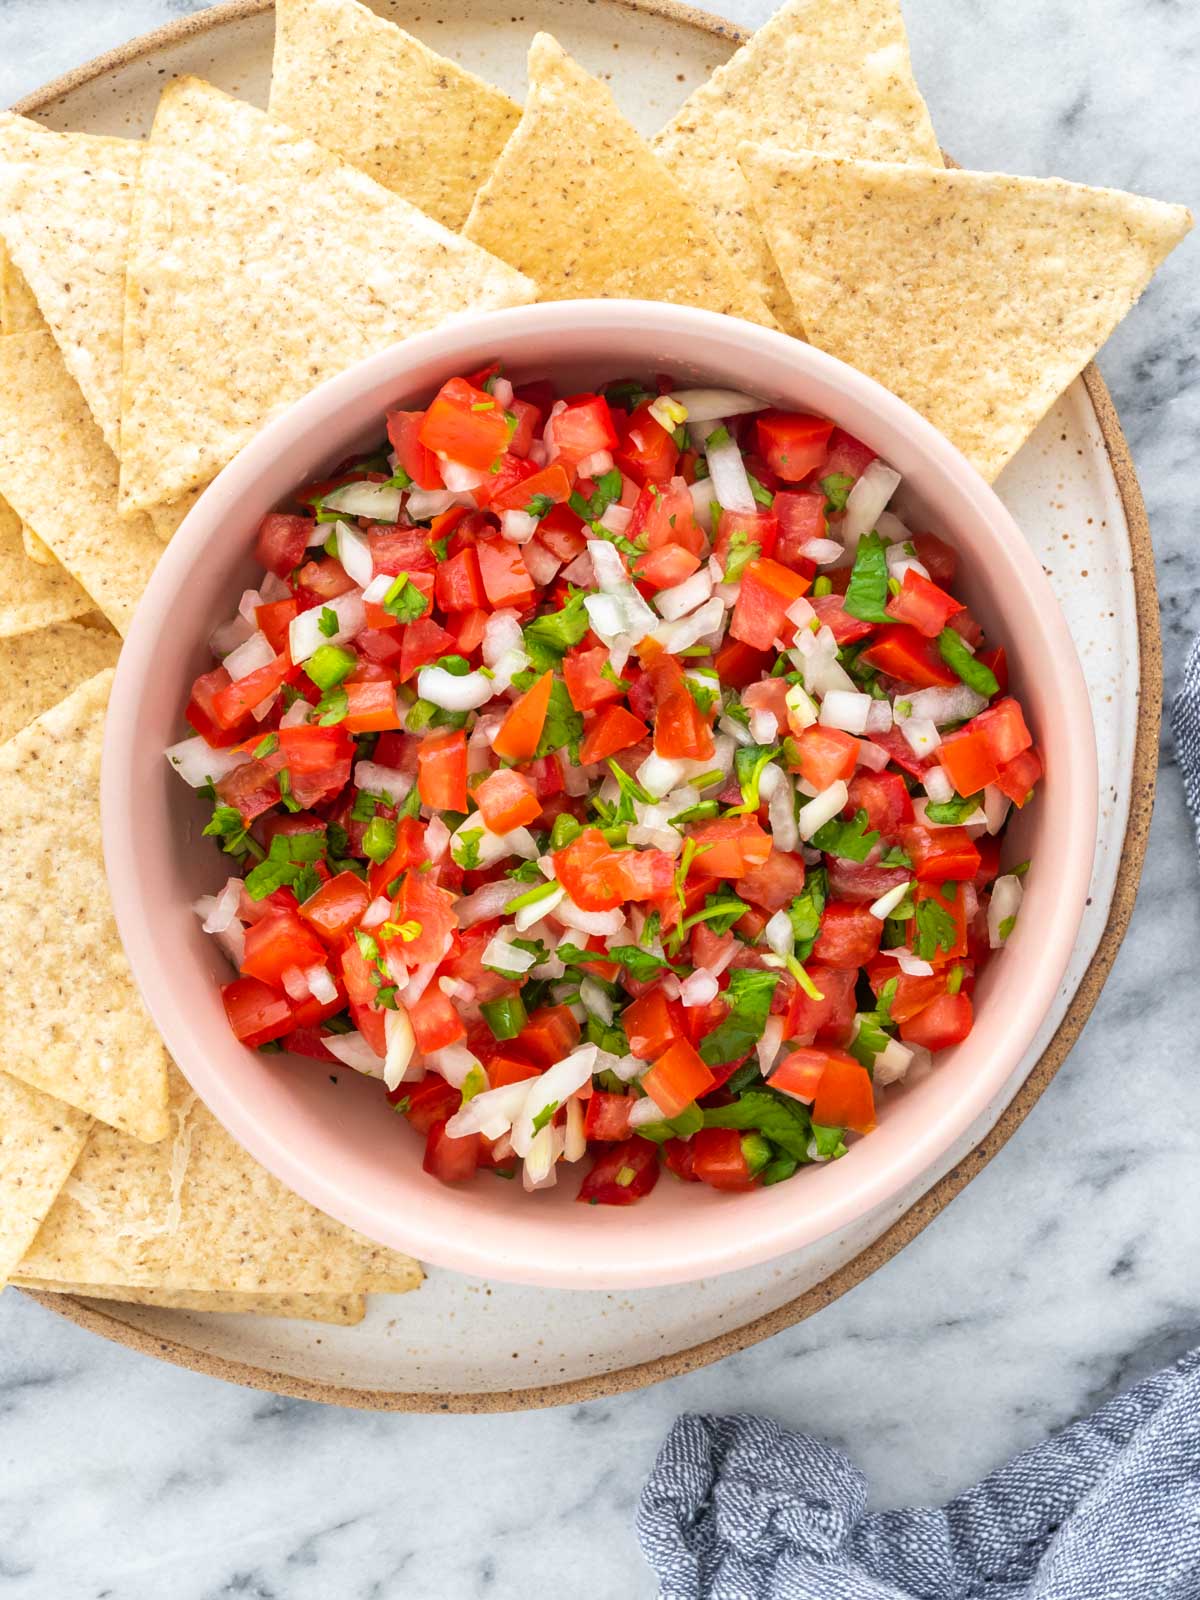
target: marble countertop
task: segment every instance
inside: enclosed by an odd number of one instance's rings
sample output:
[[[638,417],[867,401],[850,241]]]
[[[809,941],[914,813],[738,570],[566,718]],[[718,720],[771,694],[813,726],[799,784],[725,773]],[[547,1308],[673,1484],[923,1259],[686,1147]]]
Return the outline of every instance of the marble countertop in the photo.
[[[640,1394],[520,1417],[392,1416],[339,1411],[235,1388],[143,1358],[91,1336],[11,1291],[0,1299],[0,1589],[6,1600],[233,1600],[352,1600],[554,1593],[563,1600],[649,1595],[652,1587],[631,1532],[636,1495],[663,1434],[679,1411],[753,1409],[836,1441],[867,1469],[877,1505],[938,1500],[1198,1341],[1196,1258],[1200,1221],[1200,1070],[1193,1045],[1200,960],[1200,873],[1172,752],[1164,745],[1157,806],[1139,906],[1110,980],[1080,1042],[1021,1131],[966,1192],[897,1259],[816,1318],[719,1365]],[[1194,130],[1200,11],[1174,0],[1098,0],[1083,13],[1067,0],[908,0],[913,55],[942,140],[964,164],[1105,183],[1200,206],[1200,148]],[[1169,694],[1200,619],[1200,546],[1195,535],[1195,452],[1200,433],[1198,247],[1195,237],[1177,253],[1101,357],[1145,488],[1158,562]],[[197,6],[189,0],[0,0],[0,104],[6,104],[84,59]],[[769,14],[765,0],[723,0],[722,11],[752,25]]]

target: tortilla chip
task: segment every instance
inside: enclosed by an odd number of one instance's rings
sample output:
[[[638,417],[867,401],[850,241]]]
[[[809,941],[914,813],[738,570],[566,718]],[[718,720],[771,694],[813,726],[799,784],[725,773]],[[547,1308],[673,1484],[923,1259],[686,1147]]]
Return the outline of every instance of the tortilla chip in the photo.
[[[0,1071],[0,1287],[24,1257],[72,1169],[84,1145],[91,1119]]]
[[[0,493],[34,530],[119,631],[124,633],[161,552],[161,545],[146,518],[121,519],[116,507],[118,468],[77,385],[65,369],[59,349],[48,333],[31,332],[0,340]]]
[[[46,566],[61,566],[55,556],[29,525],[22,522],[20,526],[20,534],[26,557],[37,565]]]
[[[538,33],[529,52],[529,94],[523,116],[473,206],[464,229],[466,235],[536,280],[541,300],[593,297],[643,298],[699,306],[774,326],[770,313],[714,237],[710,223],[688,199],[615,104],[608,88],[582,70],[547,33]]]
[[[123,1286],[76,1284],[30,1278],[13,1278],[14,1286],[49,1293],[77,1295],[96,1300],[191,1311],[280,1316],[348,1326],[362,1322],[366,1309],[366,1296],[361,1294],[299,1294],[283,1293],[271,1295],[220,1291],[169,1290]]]
[[[72,622],[64,622],[12,639],[0,639],[0,744],[65,697],[80,684],[116,663],[120,642],[117,634]]]
[[[5,249],[0,238],[0,336],[32,329],[44,329],[45,324],[31,291]]]
[[[104,716],[113,677],[111,668],[96,675],[0,747],[0,883],[0,949],[5,952],[7,970],[0,986],[0,1035],[4,1040],[4,1068],[18,1078],[141,1139],[158,1140],[168,1133],[166,1052],[144,1009],[119,939],[109,900],[100,836],[99,775]]]
[[[277,0],[275,45],[269,114],[306,134],[451,229],[461,229],[477,190],[487,177],[520,116],[520,107],[498,90],[354,0]]]
[[[21,1266],[21,1277],[181,1290],[220,1290],[255,1294],[401,1292],[418,1286],[423,1278],[419,1264],[366,1239],[311,1206],[269,1174],[227,1134],[174,1067],[170,1072],[172,1138],[150,1147],[104,1127],[94,1127],[79,1162]]]
[[[176,501],[149,507],[147,513],[156,534],[163,543],[168,543],[207,486],[206,484],[188,493]]]
[[[0,499],[0,639],[23,634],[82,615],[92,608],[92,601],[60,566],[40,566],[30,562],[24,549],[20,519],[7,503]]]
[[[67,368],[81,390],[109,448],[115,453],[119,447],[121,360],[125,268],[134,183],[142,149],[140,141],[52,131],[12,114],[0,115],[0,234],[57,342]]]
[[[744,141],[768,140],[788,148],[808,149],[849,157],[940,165],[942,159],[929,115],[913,77],[905,28],[898,0],[790,0],[691,96],[651,144],[687,193],[704,209],[722,242],[787,332],[801,333],[790,300],[768,250],[737,160],[737,146]]]
[[[143,161],[136,197],[127,284],[121,454],[121,507],[133,511],[169,502],[209,481],[265,423],[327,377],[455,313],[524,304],[534,297],[534,285],[307,139],[197,79],[180,79],[164,91]]]
[[[746,144],[739,155],[776,261],[813,343],[875,378],[921,412],[957,445],[987,479],[993,480],[1069,382],[1081,371],[1143,291],[1156,267],[1191,228],[1186,208],[1063,181],[857,161]]]

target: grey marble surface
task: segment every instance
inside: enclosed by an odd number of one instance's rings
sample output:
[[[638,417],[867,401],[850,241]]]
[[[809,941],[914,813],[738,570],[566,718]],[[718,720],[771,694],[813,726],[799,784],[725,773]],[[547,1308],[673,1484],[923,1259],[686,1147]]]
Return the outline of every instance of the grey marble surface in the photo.
[[[1200,1339],[1196,1241],[1200,1233],[1200,1081],[1195,1024],[1200,958],[1200,876],[1173,757],[1165,748],[1151,846],[1133,928],[1084,1036],[1021,1132],[956,1203],[900,1257],[819,1317],[719,1366],[635,1396],[518,1417],[395,1417],[337,1411],[235,1389],[140,1357],[91,1337],[11,1292],[0,1298],[0,1595],[18,1600],[233,1600],[350,1600],[531,1594],[597,1600],[652,1592],[631,1531],[636,1494],[662,1435],[680,1410],[753,1408],[835,1440],[867,1469],[877,1504],[938,1500]],[[1189,0],[909,0],[909,19],[917,68],[943,142],[965,164],[1106,183],[1200,206],[1200,147],[1194,125],[1200,10]],[[1169,687],[1200,619],[1195,450],[1200,434],[1198,244],[1180,250],[1101,358],[1139,467],[1157,548]],[[196,6],[185,0],[0,0],[0,103],[7,103],[85,58]],[[771,9],[763,0],[724,0],[724,11],[752,24]]]

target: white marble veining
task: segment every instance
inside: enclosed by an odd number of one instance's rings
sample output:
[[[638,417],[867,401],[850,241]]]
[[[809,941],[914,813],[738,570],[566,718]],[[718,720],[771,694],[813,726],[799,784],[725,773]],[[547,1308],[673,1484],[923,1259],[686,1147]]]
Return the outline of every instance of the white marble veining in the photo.
[[[1195,1263],[1200,1220],[1200,1075],[1193,1040],[1200,953],[1200,877],[1173,759],[1167,749],[1141,899],[1114,973],[1079,1044],[1022,1130],[983,1174],[903,1255],[822,1315],[721,1365],[637,1395],[521,1417],[399,1417],[338,1411],[239,1390],[145,1359],[89,1336],[11,1292],[0,1301],[0,1596],[17,1600],[350,1600],[531,1594],[597,1600],[652,1592],[630,1529],[638,1486],[670,1421],[681,1409],[755,1409],[836,1440],[867,1468],[878,1504],[939,1498],[1200,1339]],[[1108,183],[1200,206],[1200,149],[1194,137],[1194,87],[1200,62],[1200,12],[1182,0],[1100,0],[1084,10],[1060,0],[908,0],[914,57],[943,142],[963,163]],[[1169,688],[1200,619],[1200,550],[1193,529],[1200,390],[1195,381],[1200,320],[1195,239],[1172,260],[1101,358],[1138,464],[1158,555]],[[195,6],[180,0],[0,0],[0,103],[7,103],[79,61]],[[724,11],[752,24],[771,9],[763,0],[724,0]]]

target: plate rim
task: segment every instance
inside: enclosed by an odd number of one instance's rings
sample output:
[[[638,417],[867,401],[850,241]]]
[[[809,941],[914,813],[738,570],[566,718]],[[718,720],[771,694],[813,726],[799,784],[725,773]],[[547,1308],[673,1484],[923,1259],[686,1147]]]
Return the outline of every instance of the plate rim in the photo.
[[[1147,847],[1156,785],[1163,682],[1158,597],[1148,518],[1134,465],[1113,399],[1094,361],[1081,373],[1113,472],[1128,531],[1138,636],[1139,702],[1126,830],[1109,915],[1099,942],[1054,1036],[1017,1092],[985,1137],[874,1241],[827,1278],[769,1312],[683,1350],[596,1375],[518,1389],[443,1393],[383,1391],[288,1375],[207,1352],[123,1322],[84,1297],[24,1289],[19,1291],[54,1313],[112,1341],[180,1367],[254,1389],[352,1409],[394,1412],[482,1414],[540,1409],[634,1391],[704,1367],[762,1341],[823,1309],[882,1267],[904,1248],[976,1177],[1021,1125],[1075,1044],[1107,980],[1131,919]],[[221,4],[179,18],[93,58],[18,100],[11,110],[32,117],[91,82],[182,42],[273,9],[275,0],[226,0]],[[737,45],[750,31],[678,0],[604,0],[622,9],[663,18]]]

